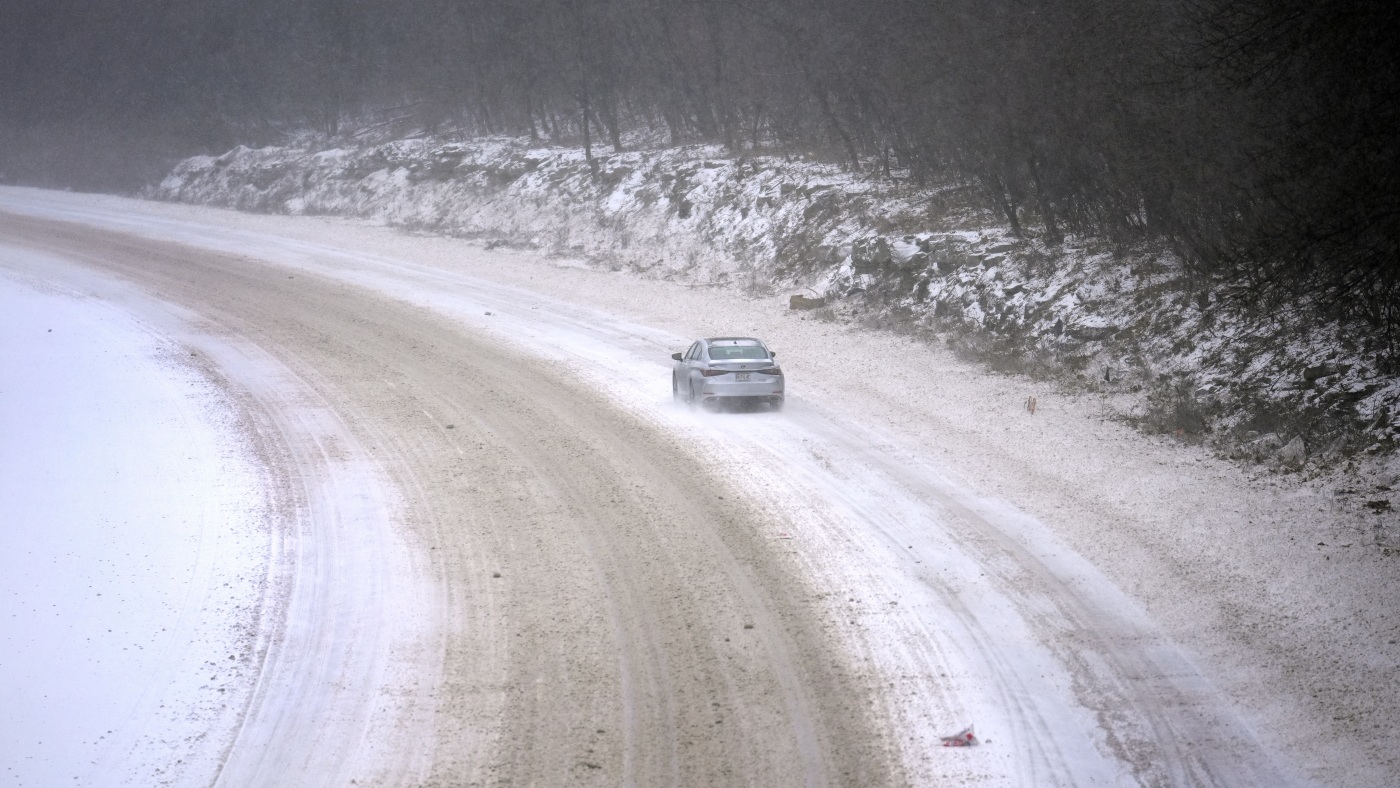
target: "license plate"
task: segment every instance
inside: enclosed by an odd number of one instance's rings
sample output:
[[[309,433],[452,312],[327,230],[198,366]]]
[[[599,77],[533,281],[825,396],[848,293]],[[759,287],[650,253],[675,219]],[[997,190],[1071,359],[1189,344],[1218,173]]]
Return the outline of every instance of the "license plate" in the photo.
[[[736,380],[741,381],[749,381],[751,373],[745,372],[734,373]]]

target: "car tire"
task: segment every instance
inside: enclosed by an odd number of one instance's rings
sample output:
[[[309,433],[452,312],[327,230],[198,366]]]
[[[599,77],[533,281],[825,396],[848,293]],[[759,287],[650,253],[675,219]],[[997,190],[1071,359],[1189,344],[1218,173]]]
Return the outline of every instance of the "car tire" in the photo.
[[[680,402],[685,401],[685,399],[682,395],[680,389],[676,376],[673,373],[672,380],[672,385],[673,401]]]
[[[785,400],[780,398],[781,399],[770,400],[770,410],[773,412],[779,412],[783,410],[785,402]]]

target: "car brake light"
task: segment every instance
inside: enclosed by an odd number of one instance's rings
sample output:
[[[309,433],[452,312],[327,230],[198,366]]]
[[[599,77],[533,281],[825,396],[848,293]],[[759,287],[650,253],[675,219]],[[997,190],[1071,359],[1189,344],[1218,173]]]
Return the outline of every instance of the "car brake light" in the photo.
[[[755,370],[760,374],[779,376],[783,375],[781,368],[774,367],[774,368]]]
[[[730,370],[716,369],[704,369],[701,374],[705,377],[712,377],[731,373]]]

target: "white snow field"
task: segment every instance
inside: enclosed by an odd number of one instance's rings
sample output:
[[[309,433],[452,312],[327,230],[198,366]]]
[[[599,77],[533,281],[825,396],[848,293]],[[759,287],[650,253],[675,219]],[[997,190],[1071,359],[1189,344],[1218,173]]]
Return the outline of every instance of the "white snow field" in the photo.
[[[193,316],[151,301],[129,287],[54,257],[14,248],[0,239],[0,615],[0,784],[112,786],[273,784],[302,768],[333,785],[362,759],[377,759],[379,747],[362,741],[367,727],[401,710],[376,711],[384,695],[399,692],[385,663],[419,631],[416,605],[403,601],[417,589],[404,546],[390,529],[395,500],[346,431],[292,374],[253,348],[199,331]],[[350,534],[354,550],[327,550]]]
[[[936,347],[802,318],[776,297],[752,299],[342,220],[251,216],[204,208],[0,188],[0,389],[5,638],[1,759],[17,784],[430,785],[503,783],[634,785],[1393,785],[1400,777],[1400,660],[1396,562],[1367,543],[1373,525],[1336,508],[1327,486],[1251,477],[1195,448],[1144,437],[1100,418],[1096,403],[964,365]],[[668,356],[698,335],[758,334],[777,350],[789,377],[790,404],[782,414],[696,412],[671,402]],[[983,744],[952,750],[938,739],[971,723]],[[105,587],[131,604],[107,609]],[[143,663],[120,648],[162,654]]]
[[[170,776],[208,783],[222,754],[198,746],[204,737],[225,738],[238,722],[256,667],[246,659],[262,599],[269,544],[257,469],[230,425],[236,416],[223,395],[186,358],[189,353],[109,304],[16,271],[16,250],[0,247],[0,477],[0,757],[0,784],[18,786],[157,784]]]

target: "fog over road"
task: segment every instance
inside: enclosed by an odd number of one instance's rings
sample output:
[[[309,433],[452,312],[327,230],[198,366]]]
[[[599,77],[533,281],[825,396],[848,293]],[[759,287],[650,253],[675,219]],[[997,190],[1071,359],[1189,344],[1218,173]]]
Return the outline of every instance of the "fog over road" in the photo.
[[[931,785],[1280,785],[1344,773],[1352,784],[1384,784],[1389,766],[1375,758],[1389,733],[1283,757],[1285,749],[1328,732],[1296,685],[1240,668],[1259,658],[1222,629],[1221,618],[1263,622],[1271,597],[1231,601],[1232,589],[1293,560],[1286,554],[1201,575],[1209,544],[1173,544],[1154,518],[1220,503],[1234,477],[1171,454],[1057,457],[1026,466],[1024,451],[1055,444],[1054,427],[1026,426],[1025,448],[963,414],[955,361],[927,386],[896,357],[838,357],[854,340],[813,321],[776,326],[760,304],[572,268],[565,264],[358,226],[275,220],[10,190],[0,200],[0,266],[126,309],[193,352],[207,375],[239,404],[280,536],[248,648],[260,667],[229,701],[243,705],[237,729],[191,746],[215,753],[217,785]],[[785,361],[793,397],[784,413],[704,414],[669,402],[668,355],[686,342],[697,333],[763,333]],[[1125,494],[1102,468],[1141,474],[1166,460],[1194,491],[1177,495],[1176,481],[1144,477]],[[973,722],[986,744],[963,750],[941,749],[937,738]],[[889,388],[870,394],[842,381],[884,369]],[[1183,610],[1200,607],[1201,638],[1183,648]],[[1079,530],[1045,522],[1030,502],[1066,512]],[[1322,683],[1339,698],[1354,690],[1336,676]],[[630,314],[607,304],[632,298]]]

